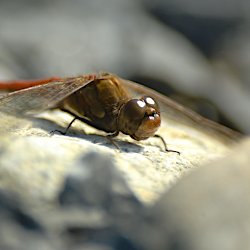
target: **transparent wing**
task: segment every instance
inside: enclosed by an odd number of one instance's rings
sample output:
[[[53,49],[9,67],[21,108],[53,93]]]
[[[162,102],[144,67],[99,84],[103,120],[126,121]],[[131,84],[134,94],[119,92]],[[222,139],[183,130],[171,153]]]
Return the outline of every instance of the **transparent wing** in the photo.
[[[138,95],[148,95],[154,98],[159,103],[161,111],[162,117],[167,120],[173,121],[177,124],[184,124],[191,127],[207,132],[215,136],[219,135],[220,137],[223,135],[225,139],[233,140],[237,140],[243,136],[239,133],[226,127],[205,118],[165,96],[149,88],[131,81],[126,80],[122,79],[123,83],[130,92],[130,93]]]
[[[8,114],[20,116],[36,114],[48,109],[55,108],[57,107],[58,103],[68,96],[75,92],[86,85],[91,82],[99,76],[97,75],[87,75],[73,78],[66,78],[61,80],[48,83],[49,84],[40,85],[25,89],[9,93],[10,94],[5,95],[0,98],[0,111]]]

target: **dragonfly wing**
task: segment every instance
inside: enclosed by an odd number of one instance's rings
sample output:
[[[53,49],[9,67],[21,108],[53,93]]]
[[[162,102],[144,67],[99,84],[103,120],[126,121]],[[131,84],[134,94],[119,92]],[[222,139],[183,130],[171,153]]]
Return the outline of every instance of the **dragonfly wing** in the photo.
[[[20,116],[36,114],[41,112],[52,108],[56,108],[58,104],[65,98],[91,82],[99,76],[96,75],[88,75],[72,78],[66,78],[61,80],[48,83],[44,85],[40,85],[25,89],[9,93],[10,94],[5,95],[0,98],[0,111],[8,114]]]
[[[122,79],[123,83],[130,93],[138,95],[146,95],[150,96],[155,99],[159,103],[162,117],[167,121],[173,121],[174,123],[181,124],[203,131],[209,132],[209,133],[214,135],[222,136],[227,139],[232,140],[237,140],[243,136],[239,133],[215,122],[205,118],[191,110],[183,106],[171,99],[166,96],[159,93],[149,88],[134,82]]]

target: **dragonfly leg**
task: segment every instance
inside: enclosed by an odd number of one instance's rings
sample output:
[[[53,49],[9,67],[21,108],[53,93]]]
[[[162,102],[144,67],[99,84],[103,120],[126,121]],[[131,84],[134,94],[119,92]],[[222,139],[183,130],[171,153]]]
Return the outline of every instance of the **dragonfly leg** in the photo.
[[[54,130],[49,133],[51,134],[55,134],[53,133],[57,132],[63,135],[67,134],[68,131],[71,126],[74,122],[76,119],[77,121],[77,117],[74,117],[74,118],[69,124],[65,130],[66,131]]]
[[[176,153],[180,155],[180,152],[175,150],[168,149],[167,145],[163,137],[157,134],[155,135],[154,136],[154,137],[159,138],[162,142],[164,146],[166,152],[172,152]]]
[[[108,134],[106,137],[109,142],[119,150],[120,150],[120,148],[117,143],[113,138],[117,136],[119,133],[119,131],[117,131],[111,134]]]

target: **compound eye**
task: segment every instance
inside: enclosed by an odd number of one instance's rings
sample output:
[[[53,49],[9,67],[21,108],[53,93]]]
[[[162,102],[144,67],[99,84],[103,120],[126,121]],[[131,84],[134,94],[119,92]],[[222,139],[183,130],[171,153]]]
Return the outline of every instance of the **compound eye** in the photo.
[[[156,131],[159,127],[161,122],[160,113],[158,109],[158,106],[152,98],[148,97],[146,97],[139,99],[133,99],[129,101],[122,106],[118,116],[118,129],[125,134],[130,135],[133,139],[138,140],[143,140],[153,136]]]
[[[157,110],[158,112],[159,108],[159,107],[157,103],[153,98],[148,96],[143,96],[141,100],[145,102],[147,105],[148,106],[153,108]]]
[[[132,99],[125,104],[124,108],[124,112],[126,115],[126,117],[129,117],[133,119],[136,119],[144,117],[146,110],[146,104],[144,100],[134,99]]]

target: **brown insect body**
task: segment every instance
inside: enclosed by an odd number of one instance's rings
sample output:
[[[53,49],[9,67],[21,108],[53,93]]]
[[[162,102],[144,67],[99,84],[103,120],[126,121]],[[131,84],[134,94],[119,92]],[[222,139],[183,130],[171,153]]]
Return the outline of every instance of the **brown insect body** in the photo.
[[[135,99],[131,99],[119,78],[107,74],[106,77],[102,79],[97,79],[86,85],[63,100],[58,107],[63,110],[75,116],[81,120],[98,129],[111,133],[117,133],[121,131],[122,133],[130,135],[134,140],[142,140],[154,135],[154,133],[160,125],[160,114],[158,106],[155,103],[152,98],[150,99],[151,103],[147,103],[147,98]],[[156,106],[152,107],[153,103]]]
[[[51,82],[44,80],[27,82],[27,86],[31,88],[16,91],[0,99],[0,111],[3,104],[8,112],[13,108],[16,112],[37,111],[52,108],[59,108],[71,114],[80,120],[100,130],[116,134],[120,132],[129,135],[136,140],[143,140],[153,136],[159,127],[161,122],[159,107],[151,97],[146,96],[139,99],[131,99],[120,78],[111,74],[106,73],[99,75],[89,75],[80,77],[61,79],[57,78]],[[15,88],[19,88],[26,82],[15,82]],[[13,103],[18,107],[11,107]],[[45,85],[36,86],[36,83]],[[21,106],[18,106],[18,99],[21,104]],[[41,102],[39,108],[39,98]],[[31,87],[33,83],[35,87]]]
[[[72,114],[80,118],[88,118],[93,124],[94,122],[96,127],[107,132],[115,132],[117,129],[117,119],[118,113],[121,107],[129,98],[126,92],[119,82],[109,79],[103,79],[101,80],[95,80],[72,94],[66,98],[59,104],[59,108]]]

